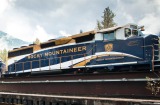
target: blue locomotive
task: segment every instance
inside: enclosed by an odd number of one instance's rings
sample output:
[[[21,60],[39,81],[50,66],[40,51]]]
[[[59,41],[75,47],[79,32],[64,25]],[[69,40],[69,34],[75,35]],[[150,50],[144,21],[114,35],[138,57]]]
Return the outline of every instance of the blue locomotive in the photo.
[[[122,26],[118,26],[101,30],[95,30],[74,35],[67,37],[56,39],[52,39],[46,42],[38,44],[34,44],[27,46],[23,46],[20,48],[16,48],[11,51],[9,51],[8,56],[8,71],[6,75],[22,74],[51,73],[76,73],[81,72],[86,73],[91,72],[89,73],[100,72],[117,72],[129,70],[129,71],[133,70],[137,71],[146,70],[156,70],[159,64],[159,37],[155,35],[145,35],[141,32],[143,28],[133,24],[129,24]]]

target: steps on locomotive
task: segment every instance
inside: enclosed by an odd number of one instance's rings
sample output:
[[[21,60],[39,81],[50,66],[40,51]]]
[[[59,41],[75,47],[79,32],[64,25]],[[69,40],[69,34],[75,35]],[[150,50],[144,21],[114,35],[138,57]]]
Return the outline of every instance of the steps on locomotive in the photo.
[[[157,61],[154,61],[154,67],[157,71],[158,70],[160,69],[160,61],[159,60],[155,60]]]

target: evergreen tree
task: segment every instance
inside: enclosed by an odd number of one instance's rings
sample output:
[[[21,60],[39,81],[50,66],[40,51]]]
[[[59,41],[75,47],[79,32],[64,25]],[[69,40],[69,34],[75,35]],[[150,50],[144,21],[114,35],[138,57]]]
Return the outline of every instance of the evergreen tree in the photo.
[[[103,29],[102,25],[101,25],[100,21],[97,20],[97,27],[99,30]]]
[[[104,20],[100,21],[98,19],[97,23],[97,27],[100,31],[100,29],[109,28],[115,26],[116,24],[113,19],[116,15],[111,11],[109,7],[105,8],[105,9],[103,13],[105,14],[102,16],[102,19]]]
[[[9,52],[5,49],[1,50],[0,51],[0,56],[1,60],[5,63],[7,63],[8,53]]]

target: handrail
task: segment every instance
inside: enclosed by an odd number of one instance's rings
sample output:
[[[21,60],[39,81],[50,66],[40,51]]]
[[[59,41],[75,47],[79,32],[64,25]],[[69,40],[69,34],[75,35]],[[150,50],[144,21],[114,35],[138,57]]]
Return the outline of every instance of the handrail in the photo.
[[[155,54],[154,52],[155,48],[154,50],[154,45],[149,45],[145,46],[141,46],[144,47],[151,47],[152,49],[152,63],[151,61],[152,65],[151,63],[152,69],[153,72],[154,70],[154,64],[155,56],[154,58]]]
[[[155,55],[154,50],[154,46],[152,44],[152,69],[154,72],[154,64],[155,56],[154,58]]]
[[[30,62],[31,68],[31,73],[32,71],[32,61]]]
[[[23,73],[25,69],[24,68],[25,63],[30,62],[30,68],[32,73],[33,66],[32,63],[35,62],[39,62],[39,69],[41,72],[41,61],[44,60],[48,60],[49,64],[48,67],[49,65],[49,70],[51,70],[51,60],[58,59],[59,59],[59,61],[60,67],[58,68],[62,69],[63,68],[62,63],[62,58],[66,57],[70,57],[72,59],[70,61],[73,66],[74,61],[73,63],[74,58],[73,60],[73,58],[76,56],[81,55],[84,57],[85,63],[86,64],[86,55],[90,53],[92,50],[93,52],[93,49],[97,46],[95,45],[87,52],[82,54],[78,54],[66,56],[55,57],[53,58],[40,59],[31,61],[21,62],[15,63],[15,73],[18,72],[16,70],[17,66],[16,65],[18,64],[22,64]],[[151,63],[152,67],[152,71],[154,71],[154,64],[155,56],[154,58],[155,54],[154,52],[155,48],[154,50],[154,45],[149,45],[145,46],[140,46],[143,47],[151,47],[152,49],[152,65]],[[86,65],[85,66],[86,69]],[[92,58],[92,55],[91,56]],[[71,67],[72,69],[72,66]]]
[[[24,61],[23,64],[22,68],[23,66],[23,74],[24,72]]]
[[[49,60],[49,70],[51,70],[50,65],[50,57]]]
[[[63,56],[51,58],[41,59],[29,61],[22,62],[18,62],[18,64],[16,61],[15,66],[15,72],[16,74],[16,69],[17,69],[16,65],[21,64],[22,64],[23,73],[25,71],[24,67],[25,63],[29,62],[30,64],[30,68],[32,73],[33,66],[32,63],[35,62],[39,62],[39,69],[41,72],[41,61],[44,60],[48,60],[49,61],[49,65],[47,66],[49,66],[49,70],[51,70],[51,66],[50,68],[51,64],[50,62],[52,61],[50,60],[59,59],[60,69],[62,69],[62,63],[61,65],[62,61],[62,58],[67,57],[71,56],[69,57],[71,57],[71,63],[73,66],[73,61],[74,59],[73,58],[74,56],[83,55],[85,61],[86,59],[86,55],[90,53],[92,50],[93,52],[93,48],[94,49],[96,45],[94,45],[88,52],[81,54],[70,55],[68,56]],[[86,65],[85,66],[86,68]]]
[[[62,61],[62,57],[60,57],[60,71],[62,67],[61,66]]]
[[[86,63],[86,54],[84,54],[84,55],[85,65]],[[85,67],[86,69],[86,64]]]
[[[39,60],[39,68],[41,72],[41,61],[43,60]]]

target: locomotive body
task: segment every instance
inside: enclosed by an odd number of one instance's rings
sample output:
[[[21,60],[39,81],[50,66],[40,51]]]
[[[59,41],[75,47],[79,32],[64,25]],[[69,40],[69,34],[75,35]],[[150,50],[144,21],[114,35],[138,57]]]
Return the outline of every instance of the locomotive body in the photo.
[[[125,70],[127,67],[127,70],[132,70],[138,67],[142,66],[149,70],[154,70],[154,62],[159,62],[159,51],[158,47],[159,43],[159,38],[155,35],[144,35],[138,27],[137,25],[133,24],[129,24],[119,27],[114,27],[97,31],[91,31],[74,35],[69,37],[52,40],[40,44],[27,46],[23,46],[20,48],[9,51],[8,58],[9,56],[8,65],[8,73],[5,75],[14,74],[27,74],[38,73],[48,71],[54,73],[65,73],[78,71],[89,72],[97,72],[103,69],[103,72],[114,72],[118,70]]]

